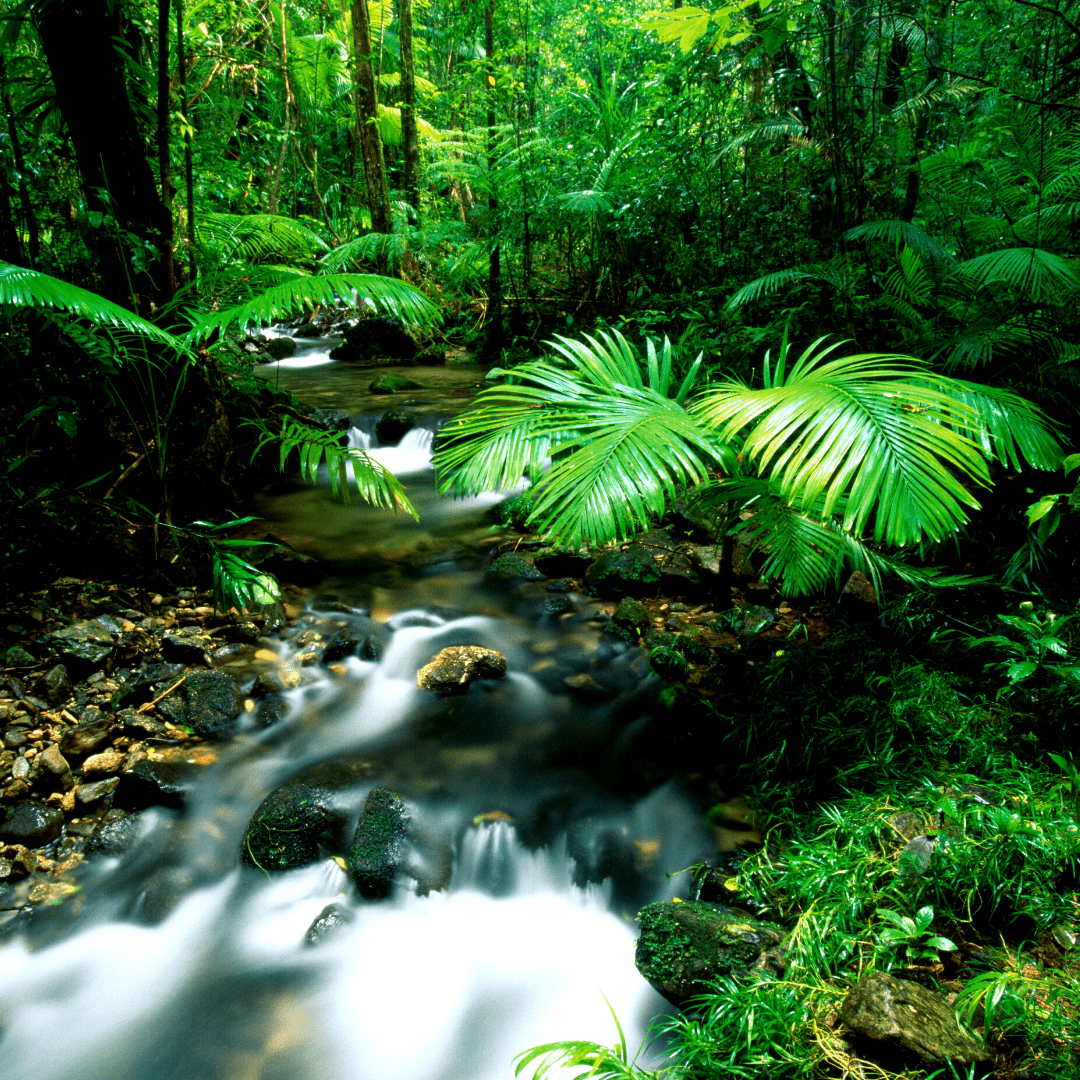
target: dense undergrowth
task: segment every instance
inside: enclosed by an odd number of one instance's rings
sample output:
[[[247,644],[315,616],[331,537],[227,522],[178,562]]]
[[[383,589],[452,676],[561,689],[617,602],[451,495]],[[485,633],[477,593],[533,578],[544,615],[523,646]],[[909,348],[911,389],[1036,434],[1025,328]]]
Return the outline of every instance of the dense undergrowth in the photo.
[[[815,1077],[1044,1077],[1076,1075],[1080,1053],[1080,982],[1075,945],[1080,909],[1080,794],[1071,760],[1080,696],[1073,672],[1056,669],[1017,672],[1001,661],[1010,651],[997,637],[1027,647],[1022,620],[1046,628],[1049,613],[1026,603],[1004,623],[989,612],[1016,600],[995,589],[899,600],[884,610],[880,624],[839,625],[825,644],[786,651],[763,668],[735,705],[704,706],[675,738],[720,736],[721,748],[710,760],[745,763],[710,777],[714,818],[722,821],[732,792],[751,793],[759,838],[722,857],[718,865],[689,870],[679,895],[731,905],[787,929],[784,974],[723,980],[693,1008],[658,1021],[651,1070],[634,1064],[627,1048],[572,1042],[549,1048],[540,1065],[574,1061],[597,1076],[684,1077],[688,1080],[792,1080]],[[838,1019],[842,1001],[857,980],[878,969],[949,995],[960,1018],[984,1040],[991,1060],[985,1067],[947,1065],[896,1072],[863,1058]],[[1056,624],[1065,654],[1072,649],[1071,621]],[[928,603],[938,615],[932,630],[925,627]],[[963,621],[972,629],[961,634],[942,631]],[[1001,634],[978,634],[979,624],[1004,629]]]

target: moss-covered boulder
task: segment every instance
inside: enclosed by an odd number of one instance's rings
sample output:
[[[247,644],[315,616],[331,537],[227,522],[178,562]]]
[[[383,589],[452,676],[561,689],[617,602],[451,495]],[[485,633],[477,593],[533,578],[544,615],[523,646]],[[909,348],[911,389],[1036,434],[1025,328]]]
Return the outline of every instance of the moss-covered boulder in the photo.
[[[395,792],[376,788],[370,792],[357,825],[350,848],[348,866],[359,891],[366,899],[383,899],[389,896],[407,855],[408,837],[411,814],[405,800]]]
[[[228,673],[217,671],[202,671],[188,674],[179,687],[160,701],[158,708],[176,724],[186,727],[198,736],[208,738],[221,736],[231,731],[243,709],[243,698],[235,681]]]
[[[893,1071],[939,1067],[949,1063],[964,1066],[988,1060],[990,1054],[981,1042],[962,1031],[953,1008],[942,996],[914,982],[902,980],[883,972],[874,972],[856,984],[841,1005],[841,1020],[854,1033],[858,1055]]]
[[[617,625],[629,629],[640,629],[651,625],[651,619],[645,606],[638,600],[627,598],[620,603],[613,616],[613,622]]]
[[[756,969],[778,970],[782,963],[778,948],[786,935],[782,929],[771,924],[755,921],[730,910],[706,903],[673,901],[648,905],[639,912],[640,935],[636,945],[635,964],[642,975],[668,1000],[678,1006],[707,991],[711,983],[722,977],[741,977]]]
[[[421,384],[402,376],[391,374],[384,374],[373,380],[369,385],[369,389],[372,393],[385,394],[398,393],[422,388]]]
[[[324,847],[333,847],[333,826],[328,789],[307,779],[297,777],[271,793],[257,809],[250,822],[241,847],[242,862],[267,872],[292,870],[319,861]]]
[[[661,576],[654,559],[640,551],[629,549],[606,552],[594,561],[586,571],[585,580],[589,587],[601,594],[618,596],[627,595],[636,596],[653,595],[657,592]]]
[[[498,580],[511,581],[520,579],[529,580],[539,580],[545,576],[527,557],[513,553],[507,553],[498,556],[493,560],[488,569],[488,576]]]

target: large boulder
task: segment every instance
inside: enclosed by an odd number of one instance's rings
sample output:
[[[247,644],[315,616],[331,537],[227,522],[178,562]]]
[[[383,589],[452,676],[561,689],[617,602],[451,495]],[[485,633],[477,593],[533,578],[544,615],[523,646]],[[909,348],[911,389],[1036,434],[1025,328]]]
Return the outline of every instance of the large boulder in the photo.
[[[984,1045],[961,1029],[952,1006],[940,995],[913,982],[899,979],[885,972],[875,972],[856,983],[841,1006],[841,1020],[854,1033],[858,1055],[894,1071],[940,1067],[947,1064],[966,1065],[986,1061],[990,1055]]]
[[[267,337],[262,347],[274,360],[279,361],[293,356],[296,351],[296,342],[291,336]]]
[[[416,426],[416,416],[412,411],[400,408],[392,408],[385,411],[376,422],[375,432],[379,442],[385,446],[397,445],[405,435]]]
[[[417,344],[401,325],[387,318],[375,317],[362,320],[345,332],[344,341],[329,354],[331,359],[363,363],[386,359],[412,360],[417,354]]]
[[[496,651],[474,645],[470,646],[453,646],[443,649],[426,665],[417,672],[416,683],[418,688],[431,690],[444,694],[463,694],[471,683],[479,679],[496,679],[505,677],[507,667],[505,659]]]
[[[673,901],[648,905],[639,912],[640,935],[636,945],[635,964],[642,975],[668,1000],[678,1006],[708,991],[715,980],[724,977],[742,977],[754,970],[781,970],[783,965],[779,947],[786,934],[782,929],[767,923],[754,921],[736,912],[706,903]]]

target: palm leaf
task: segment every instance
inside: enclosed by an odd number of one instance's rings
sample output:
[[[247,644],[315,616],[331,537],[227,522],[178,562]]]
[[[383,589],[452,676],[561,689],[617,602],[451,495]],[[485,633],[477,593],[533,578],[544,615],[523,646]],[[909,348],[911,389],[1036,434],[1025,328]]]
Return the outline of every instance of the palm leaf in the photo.
[[[983,288],[994,281],[1001,281],[1018,290],[1025,292],[1037,301],[1071,293],[1080,287],[1080,274],[1074,261],[1037,248],[1010,248],[974,257],[959,265],[955,271],[958,278],[975,288]]]
[[[435,325],[441,318],[439,310],[416,288],[404,282],[384,276],[343,273],[315,277],[301,276],[270,289],[256,298],[219,312],[199,316],[195,326],[185,339],[195,343],[201,342],[215,332],[234,326],[242,332],[251,326],[265,326],[320,307],[352,307],[364,305],[377,311],[395,315],[406,322],[419,325]]]
[[[980,446],[967,434],[978,421],[973,411],[941,388],[925,385],[925,368],[912,358],[872,353],[829,360],[837,345],[821,349],[822,339],[807,348],[782,384],[755,391],[734,379],[714,389],[691,411],[724,442],[746,430],[744,453],[754,461],[758,472],[772,474],[786,500],[809,506],[822,496],[825,518],[844,500],[843,531],[859,535],[872,521],[874,538],[902,546],[924,538],[943,539],[967,521],[967,509],[979,505],[958,477],[986,484],[989,474]]]
[[[434,463],[442,475],[440,490],[460,496],[486,490],[508,490],[527,472],[536,484],[532,522],[555,540],[574,546],[621,540],[648,526],[650,515],[662,513],[667,499],[706,479],[708,466],[722,458],[722,449],[685,411],[652,385],[645,385],[637,356],[621,334],[604,334],[583,342],[560,338],[551,344],[570,366],[568,371],[544,361],[518,366],[511,374],[516,381],[482,391],[472,409],[443,429]],[[658,385],[671,377],[653,357],[649,379]],[[549,454],[552,460],[550,471],[544,472]]]
[[[251,214],[247,215],[216,213],[207,213],[197,217],[196,238],[199,243],[224,259],[237,259],[254,263],[272,257],[309,257],[318,252],[329,250],[328,245],[314,229],[287,217],[269,214]]]
[[[0,262],[0,304],[9,308],[33,308],[47,314],[62,312],[85,319],[92,324],[125,330],[143,338],[182,352],[183,344],[179,339],[138,315],[92,292],[40,272]]]
[[[844,234],[844,239],[857,242],[869,240],[874,240],[889,243],[898,249],[903,245],[912,249],[928,262],[939,266],[953,268],[956,264],[956,260],[940,243],[932,238],[920,227],[912,223],[897,219],[888,219],[864,224],[847,230]]]
[[[730,312],[734,311],[767,295],[777,292],[801,281],[817,279],[817,275],[806,271],[795,269],[789,269],[771,273],[754,280],[741,288],[727,301],[724,310]]]

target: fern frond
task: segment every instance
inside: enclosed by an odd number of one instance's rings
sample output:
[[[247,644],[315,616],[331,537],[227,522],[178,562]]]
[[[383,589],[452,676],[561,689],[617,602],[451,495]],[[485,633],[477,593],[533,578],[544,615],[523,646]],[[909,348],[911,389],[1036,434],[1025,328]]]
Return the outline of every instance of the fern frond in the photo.
[[[1038,301],[1075,292],[1080,286],[1080,274],[1076,262],[1047,251],[1035,248],[1009,248],[974,257],[956,267],[956,277],[975,288],[984,288],[990,283],[1000,281]]]
[[[374,310],[395,315],[408,323],[419,325],[433,325],[441,320],[439,309],[416,288],[402,281],[376,275],[341,273],[329,275],[299,278],[271,289],[251,300],[219,312],[200,316],[185,340],[194,343],[202,342],[215,332],[235,326],[242,332],[251,326],[265,326],[320,307],[346,307],[367,306]]]
[[[0,306],[12,309],[31,308],[50,314],[61,312],[84,319],[90,323],[124,330],[142,338],[181,352],[185,350],[182,341],[138,315],[92,292],[40,272],[0,262]]]

